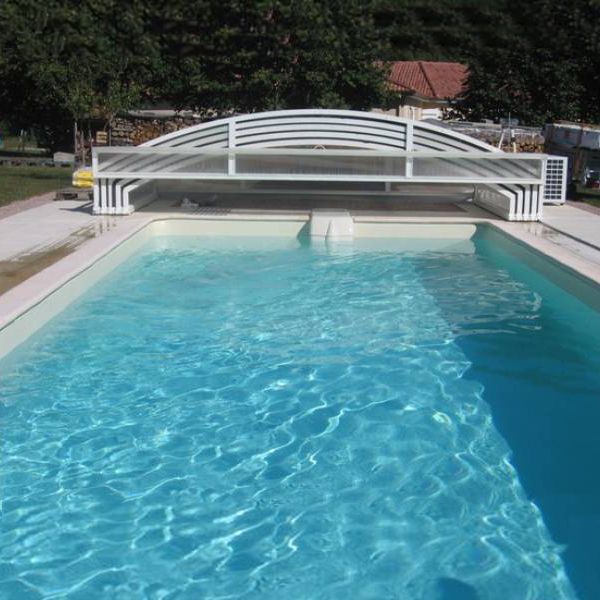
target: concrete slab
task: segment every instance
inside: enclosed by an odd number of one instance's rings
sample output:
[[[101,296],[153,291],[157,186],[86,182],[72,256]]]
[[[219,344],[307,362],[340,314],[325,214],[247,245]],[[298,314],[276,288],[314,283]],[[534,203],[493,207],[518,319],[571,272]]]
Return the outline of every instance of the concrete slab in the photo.
[[[70,235],[81,228],[90,227],[94,230],[101,224],[91,213],[91,205],[88,210],[88,203],[68,201],[45,202],[28,210],[16,213],[0,220],[0,260],[6,260],[21,254],[38,250],[62,242]]]
[[[91,213],[91,203],[87,201],[58,201],[53,203],[47,194],[24,201],[24,210],[14,210],[9,214],[0,215],[0,295],[72,253],[83,243],[117,227],[119,219],[112,217],[94,217]],[[19,202],[13,204],[23,204]]]
[[[564,234],[600,250],[600,216],[586,210],[583,210],[570,204],[559,206],[545,206],[543,217],[541,220],[542,223]]]

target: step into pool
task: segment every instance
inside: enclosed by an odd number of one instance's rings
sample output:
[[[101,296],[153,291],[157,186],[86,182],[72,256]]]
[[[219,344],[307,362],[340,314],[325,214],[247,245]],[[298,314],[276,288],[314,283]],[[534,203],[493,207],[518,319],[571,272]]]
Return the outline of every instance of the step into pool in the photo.
[[[593,304],[567,292],[570,279],[556,282],[535,268],[541,258],[523,259],[527,251],[483,227],[471,239],[357,239],[327,246],[290,238],[155,236],[0,362],[0,494],[0,598],[237,598],[463,600],[594,600],[600,597],[600,315]]]

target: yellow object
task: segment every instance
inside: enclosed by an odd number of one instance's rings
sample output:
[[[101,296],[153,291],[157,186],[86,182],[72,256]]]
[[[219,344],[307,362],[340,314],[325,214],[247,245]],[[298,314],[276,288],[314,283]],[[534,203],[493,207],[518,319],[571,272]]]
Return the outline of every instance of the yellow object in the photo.
[[[93,188],[93,178],[92,169],[84,167],[76,170],[73,174],[72,183],[74,187],[85,188]]]

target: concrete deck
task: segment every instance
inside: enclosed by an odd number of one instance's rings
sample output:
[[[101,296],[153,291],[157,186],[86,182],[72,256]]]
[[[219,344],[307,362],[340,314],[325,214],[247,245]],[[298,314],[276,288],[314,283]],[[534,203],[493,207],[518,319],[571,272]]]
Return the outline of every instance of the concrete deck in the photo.
[[[27,200],[22,203],[18,202],[2,208],[13,210],[0,212],[0,295],[69,254],[87,240],[97,237],[116,225],[117,219],[94,217],[91,213],[91,204],[87,202],[60,201],[51,202],[48,194]]]
[[[66,201],[44,203],[24,211],[0,219],[0,261],[22,253],[31,252],[55,244],[63,243],[66,239],[77,231],[87,228],[93,230],[96,226],[95,220],[85,203]]]
[[[175,203],[168,201],[157,201],[130,216],[124,217],[94,216],[91,212],[91,203],[86,201],[62,201],[48,202],[46,198],[29,204],[28,209],[3,216],[0,212],[0,262],[21,259],[28,255],[44,253],[66,245],[73,250],[86,240],[99,237],[111,230],[119,229],[128,230],[141,219],[179,217],[192,214],[196,217],[240,214],[249,216],[266,211],[280,215],[300,214],[308,218],[310,211],[302,205],[302,201],[293,197],[286,198],[284,206],[274,210],[274,198],[268,198],[264,203],[260,199],[246,199],[240,202],[230,195],[225,195],[217,204],[196,209],[182,209]],[[403,204],[395,210],[389,199],[370,199],[363,203],[364,209],[351,211],[356,213],[367,214],[383,213],[391,215],[434,216],[465,217],[465,211],[450,203],[428,205],[424,209],[417,201]],[[328,204],[345,203],[339,199],[330,199]],[[351,202],[356,206],[359,200],[351,197]]]
[[[545,206],[542,223],[566,235],[600,250],[600,215],[588,210],[580,208],[571,203],[561,206]]]

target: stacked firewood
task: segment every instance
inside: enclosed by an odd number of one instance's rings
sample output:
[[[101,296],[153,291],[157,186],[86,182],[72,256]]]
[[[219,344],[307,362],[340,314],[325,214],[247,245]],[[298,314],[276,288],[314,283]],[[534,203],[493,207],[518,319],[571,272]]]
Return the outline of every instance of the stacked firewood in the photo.
[[[528,138],[526,137],[520,138],[515,139],[516,152],[533,153],[544,153],[544,138],[541,136],[537,136],[534,138]]]
[[[510,138],[507,133],[502,139],[501,149],[505,151],[514,151],[524,153],[544,153],[544,137],[540,135],[521,134],[517,132]],[[487,135],[485,136],[473,135],[471,136],[493,146],[498,147],[500,142],[500,135]]]
[[[201,119],[192,117],[174,117],[167,119],[154,119],[134,118],[130,117],[124,118],[119,117],[114,120],[111,125],[111,144],[115,146],[127,146],[138,145],[158,137],[193,125],[202,121]]]
[[[524,127],[520,126],[513,128],[510,132],[497,124],[477,123],[455,122],[450,121],[442,123],[444,126],[457,132],[474,138],[496,147],[501,144],[502,149],[506,151],[511,151],[531,153],[540,153],[544,152],[544,138],[539,128],[535,127]]]

